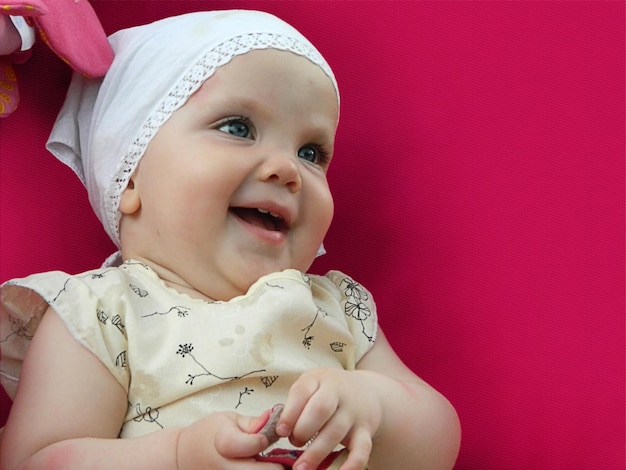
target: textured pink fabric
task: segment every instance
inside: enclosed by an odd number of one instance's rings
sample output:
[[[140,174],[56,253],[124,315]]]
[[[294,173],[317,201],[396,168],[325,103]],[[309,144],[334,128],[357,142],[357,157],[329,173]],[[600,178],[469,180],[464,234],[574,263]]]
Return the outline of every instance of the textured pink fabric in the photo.
[[[329,253],[316,261],[316,273],[333,267],[352,274],[375,294],[384,331],[407,364],[450,399],[460,414],[464,435],[457,470],[624,469],[624,56],[624,2],[581,2],[341,2],[252,0],[238,2],[236,6],[266,9],[292,23],[316,44],[335,70],[342,94],[342,114],[335,158],[328,177],[336,199],[336,216],[325,244]],[[23,93],[20,109],[0,123],[0,281],[41,270],[60,269],[76,272],[98,265],[114,248],[91,213],[82,187],[73,174],[44,152],[44,142],[63,97],[70,70],[40,43],[30,60],[16,68]],[[92,1],[106,32],[198,8],[202,1],[160,0],[144,2]],[[203,5],[213,8],[233,8],[233,1],[217,0]]]
[[[36,17],[49,13],[49,11],[46,0],[0,0],[0,13],[13,16]]]
[[[36,23],[41,30],[42,36],[50,47],[61,59],[65,61],[75,70],[89,77],[98,77],[103,76],[112,61],[113,53],[97,16],[88,0],[46,0],[48,13],[35,19]]]
[[[113,53],[97,16],[88,0],[0,0],[0,15],[23,16],[38,32],[38,39],[45,43],[65,62],[75,70],[89,77],[99,77],[105,74],[113,58]],[[12,63],[21,63],[30,56],[30,52],[17,52],[8,56],[0,56],[0,117],[7,117],[16,110],[20,100],[19,89]],[[0,41],[4,40],[0,35]]]
[[[0,0],[0,14],[27,17],[39,31],[41,37],[61,59],[69,64],[76,70],[90,77],[102,76],[106,71],[112,59],[113,54],[97,16],[88,0]]]
[[[12,64],[15,63],[21,63],[30,56],[30,51],[26,51],[22,52],[18,50],[9,55],[0,55],[0,118],[8,116],[16,109],[20,102],[19,90],[15,71]],[[34,17],[47,13],[48,9],[43,0],[35,0],[27,3],[22,0],[0,0],[0,15],[7,15],[28,17],[31,21]],[[1,33],[0,35],[0,43],[7,40]],[[9,21],[6,25],[12,25]],[[1,27],[0,31],[5,31]]]

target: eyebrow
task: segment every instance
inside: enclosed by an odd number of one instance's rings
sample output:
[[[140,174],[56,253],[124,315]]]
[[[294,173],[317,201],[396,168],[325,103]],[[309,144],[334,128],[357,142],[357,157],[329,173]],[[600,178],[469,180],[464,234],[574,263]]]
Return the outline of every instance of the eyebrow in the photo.
[[[269,108],[260,100],[253,96],[245,95],[238,95],[228,98],[217,98],[211,102],[211,107],[217,109],[228,110],[227,112],[244,115],[253,114],[262,118],[266,118],[271,117],[272,113],[271,108]],[[313,122],[311,131],[313,134],[326,135],[330,132],[333,133],[336,128],[324,125],[319,125]]]
[[[192,94],[188,101],[200,106],[204,106],[204,103],[197,103],[200,99],[205,103],[208,101],[212,107],[223,109],[234,108],[239,108],[248,111],[261,112],[265,113],[265,106],[254,96],[249,94],[243,95],[231,95],[227,98],[210,96],[214,93],[210,88],[205,86],[206,81],[196,92]],[[206,99],[202,100],[203,95],[206,95]]]
[[[211,109],[211,111],[219,114],[238,115],[263,119],[270,119],[272,116],[272,106],[268,107],[263,100],[261,100],[251,92],[235,94],[231,93],[228,97],[216,96],[212,96],[213,90],[203,84],[198,91],[190,97],[189,102],[194,101],[194,105],[201,109],[208,105]],[[331,125],[322,124],[323,119],[314,119],[309,122],[309,128],[307,132],[311,137],[311,141],[318,141],[323,144],[332,145],[336,131],[336,121]],[[207,96],[206,101],[200,101],[203,94]],[[310,112],[307,116],[311,116]]]

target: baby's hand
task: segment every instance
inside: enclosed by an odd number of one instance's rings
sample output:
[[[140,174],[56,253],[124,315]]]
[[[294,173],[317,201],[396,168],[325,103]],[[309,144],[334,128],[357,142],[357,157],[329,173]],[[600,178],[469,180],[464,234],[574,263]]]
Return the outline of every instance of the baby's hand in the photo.
[[[258,462],[253,457],[270,445],[265,435],[256,433],[263,418],[254,418],[228,412],[219,412],[210,415],[181,430],[177,446],[177,462],[179,470],[189,470],[224,469],[243,470],[247,469],[282,470],[282,466],[277,464]]]
[[[304,373],[292,386],[276,429],[278,435],[285,437],[289,436],[293,445],[302,446],[310,441],[309,445],[293,467],[297,470],[314,470],[330,454],[337,445],[342,444],[349,450],[349,455],[341,470],[362,470],[367,464],[371,452],[373,440],[382,422],[382,400],[370,385],[373,377],[367,371],[349,371],[334,369],[318,368]]]

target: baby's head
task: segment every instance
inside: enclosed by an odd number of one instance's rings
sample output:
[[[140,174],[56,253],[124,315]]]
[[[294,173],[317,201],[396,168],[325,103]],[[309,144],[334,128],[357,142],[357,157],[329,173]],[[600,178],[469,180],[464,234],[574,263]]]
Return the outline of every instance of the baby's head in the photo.
[[[327,63],[305,37],[283,21],[266,13],[239,10],[193,13],[118,32],[109,39],[117,55],[107,76],[101,82],[75,76],[47,147],[76,172],[87,187],[91,204],[113,241],[122,248],[124,258],[137,258],[152,264],[165,277],[175,278],[174,284],[190,286],[212,298],[229,298],[243,292],[258,276],[284,268],[308,269],[332,219],[332,202],[325,175],[333,149],[339,102],[336,81]]]

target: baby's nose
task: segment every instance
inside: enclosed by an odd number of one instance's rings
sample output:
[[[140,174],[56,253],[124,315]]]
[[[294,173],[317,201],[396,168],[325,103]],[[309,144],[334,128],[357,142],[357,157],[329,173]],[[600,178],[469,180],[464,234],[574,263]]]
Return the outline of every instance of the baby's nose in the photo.
[[[302,186],[302,180],[298,163],[296,157],[285,153],[275,153],[266,158],[260,168],[259,176],[262,181],[273,182],[287,186],[293,192],[299,192]]]

